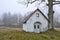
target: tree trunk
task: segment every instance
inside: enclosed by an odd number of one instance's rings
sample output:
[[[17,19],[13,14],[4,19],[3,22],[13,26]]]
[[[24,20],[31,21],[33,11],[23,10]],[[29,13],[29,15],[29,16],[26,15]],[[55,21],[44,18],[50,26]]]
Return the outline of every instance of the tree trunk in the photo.
[[[49,30],[50,28],[54,29],[53,18],[53,0],[48,0],[49,4],[48,5],[49,9],[48,18],[50,22],[49,21],[48,25]]]

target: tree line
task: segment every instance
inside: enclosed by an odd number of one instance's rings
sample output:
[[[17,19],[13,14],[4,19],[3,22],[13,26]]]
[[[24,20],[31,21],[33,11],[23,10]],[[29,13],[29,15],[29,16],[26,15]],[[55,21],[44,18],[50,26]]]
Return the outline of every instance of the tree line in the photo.
[[[7,13],[3,13],[1,18],[0,21],[0,26],[17,26],[22,27],[22,23],[23,17],[19,12],[19,14],[17,13],[12,14],[9,12]]]

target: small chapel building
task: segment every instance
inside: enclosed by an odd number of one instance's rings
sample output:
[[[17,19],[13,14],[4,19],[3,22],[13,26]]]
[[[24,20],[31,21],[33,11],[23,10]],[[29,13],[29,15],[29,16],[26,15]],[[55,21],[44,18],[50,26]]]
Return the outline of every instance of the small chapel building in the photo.
[[[37,9],[32,12],[27,16],[24,18],[23,23],[23,30],[27,32],[33,32],[37,33],[44,32],[48,30],[48,24],[49,20],[48,19],[44,14],[38,7]]]

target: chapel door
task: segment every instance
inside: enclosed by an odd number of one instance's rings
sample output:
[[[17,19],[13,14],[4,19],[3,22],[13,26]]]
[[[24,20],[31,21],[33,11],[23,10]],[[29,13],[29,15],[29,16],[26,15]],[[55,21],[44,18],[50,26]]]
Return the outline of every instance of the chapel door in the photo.
[[[34,32],[36,33],[40,33],[40,23],[35,23],[34,26]]]

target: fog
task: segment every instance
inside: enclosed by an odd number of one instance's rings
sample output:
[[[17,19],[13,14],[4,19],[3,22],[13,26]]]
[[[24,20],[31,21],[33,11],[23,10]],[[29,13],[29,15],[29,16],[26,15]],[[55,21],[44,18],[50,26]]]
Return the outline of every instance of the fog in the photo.
[[[30,12],[33,11],[36,8],[37,2],[34,3],[33,4],[29,4],[27,8],[26,5],[25,5],[18,3],[18,0],[0,0],[0,19],[2,19],[0,20],[0,23],[4,24],[1,22],[1,20],[3,20],[3,18],[4,16],[3,15],[6,13],[9,14],[10,11],[11,17],[16,14],[16,15],[20,15],[22,19],[25,15],[28,15],[30,11]],[[54,13],[54,23],[55,23],[55,25],[57,25],[57,23],[60,24],[60,21],[59,21],[60,20],[60,4],[56,5],[53,6],[53,9],[55,13]],[[44,12],[44,14],[47,16],[48,13],[48,7],[44,3],[41,3],[40,8],[42,12]],[[28,13],[28,14],[27,13]],[[17,18],[18,18],[18,17]],[[16,22],[17,23],[17,22]],[[59,26],[60,26],[60,25]]]

